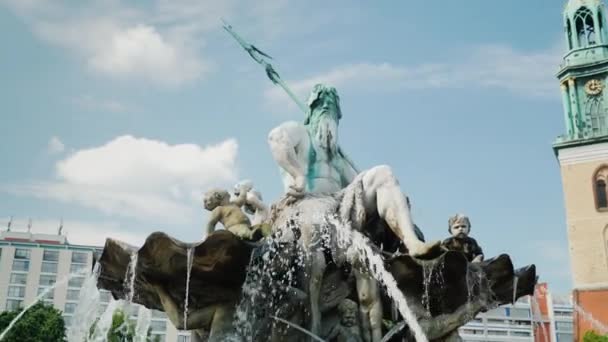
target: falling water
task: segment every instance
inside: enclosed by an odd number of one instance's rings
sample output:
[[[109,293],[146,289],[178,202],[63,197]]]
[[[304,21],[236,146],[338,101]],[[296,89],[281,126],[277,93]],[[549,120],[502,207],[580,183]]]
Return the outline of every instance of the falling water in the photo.
[[[422,261],[423,279],[423,286],[422,305],[426,308],[427,312],[430,312],[430,287],[433,275],[434,267],[434,263],[430,262]]]
[[[68,341],[85,341],[90,332],[90,328],[98,316],[98,307],[100,300],[100,295],[97,286],[97,281],[102,267],[97,263],[94,268],[92,273],[84,282],[79,294],[78,303],[72,318],[72,323],[68,333]]]
[[[369,265],[369,271],[375,279],[385,286],[388,296],[392,298],[397,305],[400,313],[411,329],[417,342],[426,342],[428,341],[422,329],[415,316],[409,307],[406,299],[402,292],[400,291],[394,278],[384,267],[384,263],[381,257],[373,251],[368,242],[366,237],[359,232],[351,229],[334,218],[332,223],[336,228],[338,240],[338,246],[346,251],[347,258],[352,261],[359,260],[365,264]]]
[[[513,286],[512,301],[513,305],[516,301],[517,299],[517,292],[518,278],[519,280],[518,276],[515,275],[513,281]]]
[[[132,303],[134,296],[134,287],[136,271],[137,264],[138,258],[138,253],[134,251],[131,255],[129,265],[128,263],[127,269],[125,275],[124,284],[124,288],[128,290],[125,299],[128,303]]]
[[[124,307],[124,302],[122,301],[111,300],[106,309],[95,324],[95,329],[87,341],[94,342],[105,342],[107,338],[108,333],[112,325],[113,315],[116,309]],[[71,342],[77,342],[79,341],[68,340]]]
[[[32,307],[41,299],[49,293],[49,292],[54,290],[57,286],[62,285],[69,281],[73,277],[85,274],[88,272],[88,269],[83,269],[79,271],[68,275],[61,280],[57,282],[52,286],[47,288],[42,292],[27,306],[12,320],[6,328],[0,335],[0,342],[4,338],[6,334],[10,331],[16,322]]]
[[[184,330],[187,330],[188,315],[189,295],[190,279],[192,266],[193,264],[193,259],[194,247],[189,247],[187,251],[187,266],[186,283],[186,287],[184,303],[184,311],[183,315],[184,319]]]
[[[147,334],[150,326],[151,318],[151,311],[145,307],[142,307],[139,312],[139,314],[135,330],[135,335],[134,342],[147,342]]]
[[[584,320],[590,323],[596,329],[597,329],[599,334],[607,334],[608,332],[608,326],[599,321],[595,318],[592,315],[577,304],[573,302],[572,304],[575,311],[582,316]]]
[[[370,275],[384,286],[388,295],[395,303],[400,315],[404,318],[413,333],[417,342],[428,342],[426,337],[392,275],[385,269],[382,257],[374,252],[366,237],[344,224],[340,223],[337,217],[325,218],[326,209],[319,197],[309,201],[311,206],[318,206],[322,208],[306,208],[307,218],[299,211],[300,217],[296,211],[290,219],[286,220],[287,226],[278,230],[286,236],[265,239],[263,248],[259,246],[257,256],[253,253],[246,280],[242,290],[242,301],[237,307],[234,324],[240,338],[247,340],[255,340],[263,334],[268,325],[258,319],[272,315],[281,310],[281,299],[288,291],[290,279],[294,278],[295,268],[307,266],[310,255],[309,247],[291,243],[295,240],[318,239],[322,245],[328,246],[332,253],[334,260],[347,260],[352,264],[366,265]],[[314,226],[313,236],[305,236],[301,238],[302,234],[311,234],[305,229],[299,229],[307,225]],[[297,248],[294,252],[284,248]],[[279,241],[290,241],[284,245]],[[280,269],[287,264],[289,268]],[[290,257],[299,258],[293,261]],[[294,239],[289,239],[290,233]],[[253,262],[256,257],[258,262]]]
[[[534,295],[530,296],[530,303],[532,311],[532,314],[533,326],[535,322],[536,323],[540,326],[544,341],[547,342],[549,341],[548,338],[549,337],[546,326],[545,326],[541,311],[537,300],[536,297],[536,290],[534,294]],[[539,319],[535,319],[535,315],[537,318]]]

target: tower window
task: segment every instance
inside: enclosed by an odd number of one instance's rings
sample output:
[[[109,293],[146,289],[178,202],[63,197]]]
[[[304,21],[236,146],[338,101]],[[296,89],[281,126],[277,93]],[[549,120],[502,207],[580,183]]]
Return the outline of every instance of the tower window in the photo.
[[[605,181],[601,180],[597,180],[596,182],[597,204],[597,208],[600,209],[604,208],[608,208],[608,204],[606,192],[606,185]]]
[[[608,165],[602,165],[596,172],[594,178],[594,189],[595,201],[596,209],[600,211],[608,211],[608,194],[607,190],[608,172]]]
[[[590,46],[596,44],[595,30],[592,11],[585,7],[581,7],[575,14],[574,18],[575,22],[575,27],[577,34],[580,47]]]
[[[585,115],[591,119],[591,126],[593,135],[605,134],[607,131],[607,126],[603,108],[603,96],[589,96],[586,101],[585,108]]]
[[[567,20],[567,24],[566,26],[568,42],[568,48],[571,49],[573,48],[572,41],[572,32],[571,21],[569,20]]]

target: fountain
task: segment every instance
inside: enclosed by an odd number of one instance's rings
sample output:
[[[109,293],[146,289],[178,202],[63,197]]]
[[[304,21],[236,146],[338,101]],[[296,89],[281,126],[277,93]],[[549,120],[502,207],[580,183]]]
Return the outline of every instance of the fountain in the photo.
[[[176,328],[192,331],[192,341],[424,341],[459,341],[457,329],[482,312],[533,293],[537,278],[534,264],[516,270],[507,254],[485,259],[476,241],[468,236],[470,224],[465,216],[457,216],[449,223],[462,222],[453,237],[441,243],[425,243],[410,216],[409,201],[389,167],[384,165],[360,172],[338,144],[338,124],[342,116],[336,89],[323,85],[315,85],[307,104],[300,102],[280,78],[264,53],[244,41],[226,24],[226,29],[265,70],[269,78],[284,89],[305,113],[304,123],[289,122],[272,130],[269,136],[270,151],[281,168],[286,194],[268,209],[261,202],[261,196],[248,181],[237,187],[232,200],[227,191],[214,189],[205,194],[204,205],[210,212],[207,237],[194,244],[181,242],[162,232],[154,232],[139,248],[108,237],[98,263],[102,266],[96,286],[110,291],[114,297],[165,312]],[[94,331],[106,329],[108,316],[105,312]],[[253,212],[256,218],[253,222],[240,210],[244,207]],[[222,223],[226,229],[214,231],[216,223]],[[142,317],[141,331],[147,324]]]

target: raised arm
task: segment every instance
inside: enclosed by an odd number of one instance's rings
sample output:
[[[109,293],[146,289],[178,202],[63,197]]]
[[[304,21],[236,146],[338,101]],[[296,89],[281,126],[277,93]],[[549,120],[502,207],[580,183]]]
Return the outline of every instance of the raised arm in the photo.
[[[275,128],[269,133],[268,140],[272,154],[277,164],[293,178],[293,183],[288,186],[294,193],[302,193],[305,187],[306,171],[306,166],[298,159],[298,153],[308,149],[307,145],[309,141],[307,132],[305,127],[300,123],[294,121],[287,122]]]
[[[216,224],[221,220],[222,214],[221,207],[217,207],[211,212],[208,223],[207,224],[207,236],[214,232]]]

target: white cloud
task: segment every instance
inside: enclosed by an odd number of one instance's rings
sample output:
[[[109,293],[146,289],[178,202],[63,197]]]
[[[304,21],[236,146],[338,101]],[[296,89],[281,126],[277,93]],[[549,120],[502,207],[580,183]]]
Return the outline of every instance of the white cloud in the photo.
[[[150,232],[140,233],[127,232],[120,224],[114,221],[104,221],[100,222],[76,220],[65,220],[63,223],[63,233],[67,238],[69,243],[74,244],[98,246],[103,246],[107,237],[111,237],[126,242],[135,246],[141,246]],[[60,219],[38,218],[32,219],[32,233],[41,234],[57,234],[60,223]],[[12,221],[11,231],[27,231],[28,218],[21,219],[17,218]],[[8,222],[9,218],[0,218],[0,223]]]
[[[49,141],[47,147],[48,152],[51,154],[57,154],[62,152],[65,150],[65,146],[57,136],[53,136]]]
[[[204,66],[193,56],[188,56],[188,52],[180,49],[180,47],[168,41],[152,26],[140,24],[133,27],[128,27],[113,33],[105,46],[90,57],[88,63],[92,69],[115,76],[134,76],[160,83],[175,85],[198,78],[204,70]]]
[[[292,89],[301,99],[305,99],[315,83],[325,83],[341,89],[364,89],[368,91],[381,91],[411,89],[461,88],[473,87],[478,88],[494,88],[520,94],[524,96],[543,97],[554,96],[558,90],[558,84],[553,75],[559,60],[559,50],[555,48],[544,51],[527,52],[519,51],[507,46],[494,45],[478,47],[471,54],[459,60],[455,57],[450,57],[456,61],[431,64],[409,65],[396,65],[388,63],[364,63],[341,65],[324,72],[305,79],[287,82]],[[277,87],[270,87],[265,92],[265,97],[273,104],[285,105],[291,101],[283,91]]]
[[[128,135],[116,138],[101,146],[77,151],[56,164],[57,181],[49,182],[35,182],[5,186],[3,190],[11,193],[51,199],[78,204],[99,210],[109,215],[119,215],[149,222],[180,223],[192,222],[194,215],[200,215],[200,204],[191,197],[192,191],[200,191],[209,186],[227,185],[237,179],[236,161],[238,146],[233,138],[216,145],[202,147],[194,144],[170,145],[161,141],[133,137]]]
[[[58,47],[65,48],[72,52],[91,70],[97,73],[117,78],[138,80],[161,85],[177,86],[198,79],[210,70],[210,63],[201,53],[202,30],[210,28],[209,17],[202,18],[206,25],[200,24],[197,16],[181,17],[174,15],[174,21],[159,20],[167,15],[162,11],[169,11],[161,6],[152,6],[152,9],[137,8],[127,2],[94,0],[76,6],[69,1],[56,1],[50,2],[34,0],[25,1],[17,0],[0,0],[26,21],[35,34],[44,41]],[[216,5],[212,2],[205,2],[200,8],[208,8],[212,13],[217,6],[222,13],[225,6]],[[197,29],[184,30],[184,26],[193,26]],[[219,24],[216,17],[214,23],[217,28]]]

